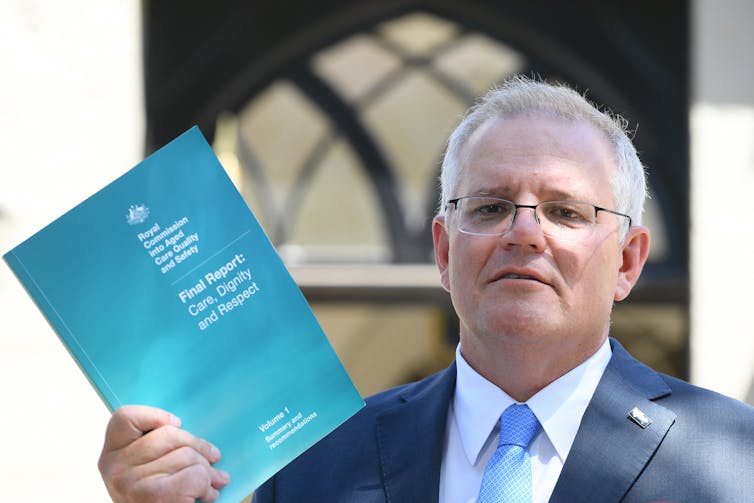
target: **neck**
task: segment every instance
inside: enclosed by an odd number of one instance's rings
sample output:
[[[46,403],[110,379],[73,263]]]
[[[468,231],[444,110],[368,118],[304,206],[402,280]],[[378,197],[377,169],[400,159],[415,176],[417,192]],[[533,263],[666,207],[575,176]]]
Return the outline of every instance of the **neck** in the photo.
[[[591,338],[587,344],[582,339],[581,344],[557,338],[492,338],[480,344],[481,339],[461,336],[461,353],[466,361],[475,371],[500,388],[518,402],[525,402],[542,389],[588,359],[598,351],[607,336],[606,332],[600,337]]]

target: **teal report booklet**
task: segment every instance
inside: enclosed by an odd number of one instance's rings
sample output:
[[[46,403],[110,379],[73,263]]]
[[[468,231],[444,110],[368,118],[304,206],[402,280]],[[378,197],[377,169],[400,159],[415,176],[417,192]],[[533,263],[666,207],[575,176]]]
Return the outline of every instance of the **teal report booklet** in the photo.
[[[364,404],[291,276],[197,127],[195,126],[3,256],[111,411],[125,404],[144,404],[164,408],[181,417],[185,429],[216,444],[224,455],[218,466],[231,474],[231,483],[222,491],[220,502],[238,502],[294,458],[357,412]]]

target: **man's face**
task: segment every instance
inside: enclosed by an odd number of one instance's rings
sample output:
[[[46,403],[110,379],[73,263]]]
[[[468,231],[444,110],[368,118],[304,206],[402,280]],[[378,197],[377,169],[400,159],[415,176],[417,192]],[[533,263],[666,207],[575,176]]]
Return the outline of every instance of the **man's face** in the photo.
[[[641,271],[648,249],[648,234],[643,227],[633,227],[624,243],[619,242],[620,217],[604,212],[598,212],[598,224],[586,238],[574,241],[554,238],[543,233],[531,209],[520,209],[511,230],[501,236],[479,236],[460,233],[454,222],[454,210],[451,204],[445,217],[437,219],[433,227],[437,260],[444,286],[449,292],[461,322],[461,340],[464,353],[489,350],[502,342],[508,344],[536,343],[536,348],[556,347],[571,354],[591,354],[607,336],[612,302],[626,297]],[[599,131],[586,123],[574,123],[548,118],[521,118],[507,120],[493,119],[474,132],[462,153],[461,177],[452,197],[485,195],[503,198],[519,204],[534,205],[543,201],[562,200],[580,201],[616,210],[610,182],[616,168],[612,148]]]

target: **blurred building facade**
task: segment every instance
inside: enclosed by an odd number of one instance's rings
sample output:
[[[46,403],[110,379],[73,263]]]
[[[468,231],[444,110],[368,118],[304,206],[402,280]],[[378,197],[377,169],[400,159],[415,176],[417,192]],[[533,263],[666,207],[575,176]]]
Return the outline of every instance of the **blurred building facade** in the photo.
[[[630,298],[615,307],[612,332],[639,358],[658,369],[754,403],[754,337],[747,297],[754,275],[746,262],[754,237],[754,222],[745,211],[754,183],[754,72],[747,49],[754,45],[746,20],[754,19],[754,5],[744,0],[557,2],[410,0],[294,2],[219,0],[209,5],[176,0],[117,2],[78,0],[79,8],[52,9],[42,0],[4,4],[0,9],[9,28],[0,56],[9,60],[11,92],[22,97],[20,106],[9,108],[4,137],[11,161],[0,176],[0,241],[3,252],[192,125],[199,125],[292,271],[361,392],[365,395],[440,370],[452,359],[457,339],[457,321],[433,265],[430,221],[436,210],[439,166],[447,136],[474,98],[512,73],[522,73],[570,83],[595,101],[628,118],[642,159],[648,167],[652,196],[645,218],[653,233],[652,253],[644,275]],[[4,406],[0,419],[3,442],[21,455],[0,468],[5,487],[18,487],[15,500],[34,500],[86,491],[81,500],[101,500],[104,494],[94,466],[107,413],[7,270],[0,277],[1,314],[9,328],[0,335]],[[41,478],[52,486],[33,485]],[[63,430],[75,438],[60,439]]]
[[[628,301],[617,305],[612,332],[643,360],[671,374],[688,377],[689,324],[688,212],[689,174],[688,124],[690,7],[687,2],[547,4],[492,1],[461,2],[433,1],[354,2],[333,0],[292,9],[277,2],[224,0],[208,12],[177,7],[180,2],[148,2],[145,30],[145,82],[147,150],[158,147],[194,123],[199,123],[295,275],[362,392],[368,394],[447,366],[457,342],[457,321],[434,270],[430,227],[437,203],[439,166],[448,134],[475,97],[516,72],[569,83],[629,120],[648,172],[653,195],[646,216],[653,233],[652,256],[641,282]]]

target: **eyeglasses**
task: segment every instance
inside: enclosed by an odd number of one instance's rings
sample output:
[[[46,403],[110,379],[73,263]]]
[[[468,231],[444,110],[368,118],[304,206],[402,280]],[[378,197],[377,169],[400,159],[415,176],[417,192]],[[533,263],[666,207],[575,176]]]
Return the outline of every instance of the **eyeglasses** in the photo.
[[[552,237],[573,240],[585,239],[589,237],[598,223],[596,218],[601,211],[628,218],[629,228],[632,222],[631,216],[587,203],[571,201],[548,201],[533,205],[522,205],[501,198],[481,196],[466,196],[448,201],[449,205],[454,204],[458,229],[465,234],[484,236],[500,236],[509,231],[513,225],[520,208],[532,209],[536,220],[545,234]]]

